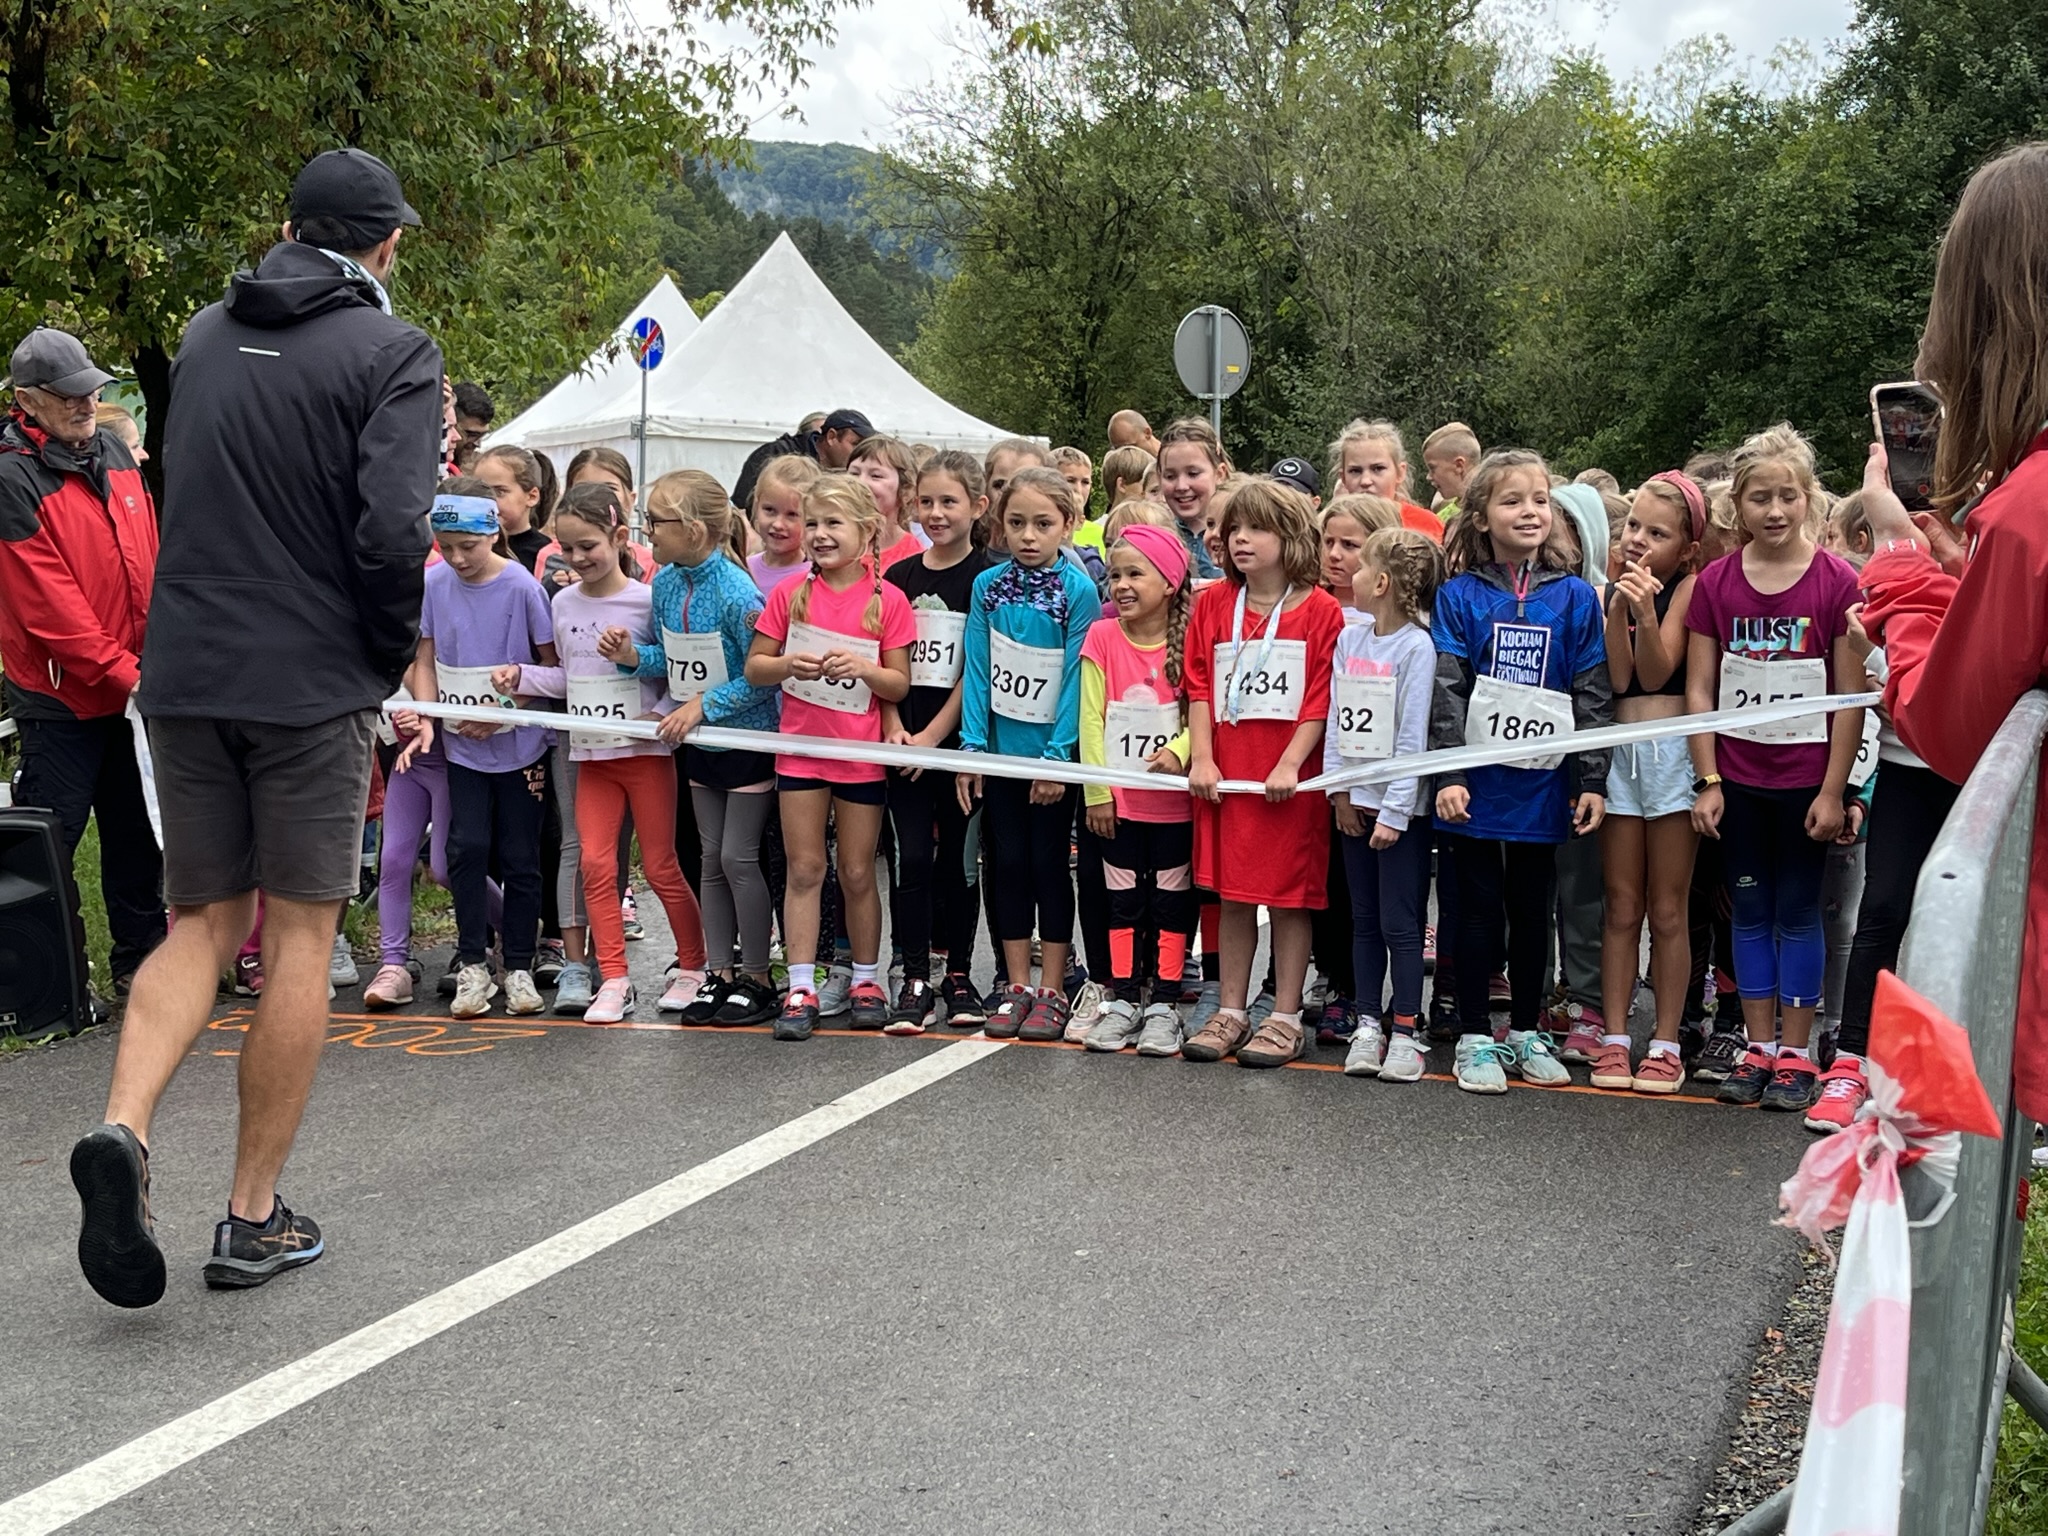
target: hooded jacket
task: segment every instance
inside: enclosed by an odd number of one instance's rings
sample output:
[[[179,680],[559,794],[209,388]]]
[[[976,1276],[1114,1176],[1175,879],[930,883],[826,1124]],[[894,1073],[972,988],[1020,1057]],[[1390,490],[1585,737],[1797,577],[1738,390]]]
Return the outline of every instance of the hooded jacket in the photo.
[[[193,318],[173,364],[164,440],[165,487],[161,549],[143,664],[143,713],[305,726],[376,706],[394,690],[416,649],[428,538],[426,517],[440,470],[442,360],[423,332],[383,312],[376,289],[313,247],[287,243],[274,247],[255,271],[235,274],[225,298]]]
[[[158,529],[150,496],[124,443],[104,428],[76,450],[53,441],[17,408],[0,427],[0,670],[5,670],[8,710],[17,717],[94,719],[122,714],[137,679],[158,544]]]
[[[1605,504],[1597,488],[1587,485],[1569,484],[1552,488],[1552,500],[1564,508],[1571,520],[1582,554],[1580,576],[1598,591],[1606,586],[1610,541],[1610,530]]]

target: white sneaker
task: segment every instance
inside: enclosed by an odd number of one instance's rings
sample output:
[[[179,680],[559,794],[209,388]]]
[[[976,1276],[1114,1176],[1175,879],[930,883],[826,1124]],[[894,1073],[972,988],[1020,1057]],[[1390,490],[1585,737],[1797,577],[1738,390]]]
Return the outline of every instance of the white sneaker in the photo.
[[[671,973],[669,983],[658,1001],[658,1011],[680,1013],[692,1005],[702,991],[706,978],[706,972],[693,970],[677,970]]]
[[[1493,1042],[1490,1035],[1467,1034],[1460,1037],[1456,1046],[1454,1074],[1457,1087],[1465,1091],[1484,1094],[1504,1094],[1507,1090],[1505,1066],[1516,1059],[1513,1048]]]
[[[623,1022],[633,1011],[637,1002],[637,995],[629,977],[619,977],[604,981],[598,990],[595,999],[583,1015],[584,1022],[611,1024]]]
[[[1394,1033],[1388,1037],[1384,1060],[1378,1075],[1382,1082],[1412,1082],[1420,1080],[1427,1071],[1427,1058],[1419,1040],[1413,1035]]]
[[[530,971],[521,969],[508,972],[505,978],[504,989],[507,1013],[515,1015],[530,1015],[544,1012],[545,1005]]]
[[[1343,1067],[1344,1075],[1375,1077],[1382,1072],[1386,1041],[1377,1020],[1361,1020],[1353,1034]]]
[[[1137,1055],[1153,1057],[1178,1057],[1185,1038],[1185,1024],[1178,1010],[1167,1002],[1148,1004],[1141,1016],[1142,1028],[1136,1046]]]
[[[1559,1086],[1571,1083],[1570,1073],[1553,1051],[1549,1036],[1540,1031],[1519,1031],[1509,1030],[1505,1044],[1513,1052],[1513,1067],[1525,1081],[1542,1086]]]
[[[1062,1037],[1067,1043],[1079,1043],[1085,1040],[1111,1000],[1110,994],[1097,982],[1090,980],[1080,988],[1070,1008],[1070,1015]]]
[[[1113,1052],[1120,1051],[1138,1040],[1142,1031],[1135,1008],[1128,1002],[1113,998],[1104,1003],[1094,1024],[1086,1033],[1084,1044],[1090,1051]]]
[[[817,993],[820,1018],[834,1017],[849,1012],[853,973],[849,966],[834,964],[829,967],[825,978]]]
[[[331,987],[354,987],[360,982],[360,973],[344,935],[338,933],[334,939],[329,978]]]
[[[488,1013],[491,999],[497,995],[498,990],[488,966],[483,964],[471,964],[460,969],[457,978],[457,991],[451,1006],[451,1015],[460,1018],[482,1017]]]

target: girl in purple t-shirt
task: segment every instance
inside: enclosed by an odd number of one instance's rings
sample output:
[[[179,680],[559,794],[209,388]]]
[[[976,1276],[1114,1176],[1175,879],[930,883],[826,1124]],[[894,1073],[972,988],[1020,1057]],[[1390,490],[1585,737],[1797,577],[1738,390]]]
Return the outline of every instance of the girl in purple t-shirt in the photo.
[[[1803,1113],[1817,1100],[1817,1072],[1807,1050],[1826,963],[1820,897],[1828,846],[1841,837],[1853,838],[1862,807],[1843,803],[1846,784],[1861,738],[1861,710],[1848,710],[1690,738],[1697,779],[1692,819],[1701,835],[1721,839],[1732,904],[1733,961],[1749,1046],[1745,1057],[1724,1077],[1721,1101]],[[1780,426],[1751,438],[1734,454],[1730,496],[1742,545],[1700,572],[1688,610],[1687,711],[1735,711],[1861,687],[1861,665],[1847,638],[1849,609],[1858,601],[1857,580],[1847,563],[1815,546],[1811,528],[1812,499],[1818,490],[1811,448],[1790,426]],[[1711,1081],[1714,1073],[1704,1058],[1695,1075]]]

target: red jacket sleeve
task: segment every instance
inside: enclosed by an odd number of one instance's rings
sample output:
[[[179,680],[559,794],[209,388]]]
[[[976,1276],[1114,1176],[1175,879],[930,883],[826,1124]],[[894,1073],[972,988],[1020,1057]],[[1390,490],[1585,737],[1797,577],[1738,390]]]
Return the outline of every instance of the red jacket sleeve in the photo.
[[[2017,497],[1983,519],[1968,566],[1960,579],[1948,575],[1921,551],[1891,550],[1874,557],[1863,571],[1865,628],[1882,640],[1890,670],[1884,703],[1901,740],[1947,780],[1963,783],[2017,700],[2041,679],[2048,640],[2048,530]],[[2029,510],[2035,518],[2011,515]]]
[[[0,539],[0,590],[20,629],[33,636],[63,668],[69,681],[86,688],[115,683],[124,693],[132,691],[139,680],[139,657],[112,637],[74,577],[72,569],[44,523],[25,539]],[[49,681],[45,678],[30,685],[48,691]],[[106,558],[117,558],[110,548]]]

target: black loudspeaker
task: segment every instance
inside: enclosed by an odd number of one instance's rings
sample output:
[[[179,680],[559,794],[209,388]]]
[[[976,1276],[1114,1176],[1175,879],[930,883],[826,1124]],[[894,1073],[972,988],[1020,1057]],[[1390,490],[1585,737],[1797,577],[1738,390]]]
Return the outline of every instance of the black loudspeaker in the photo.
[[[80,943],[79,902],[58,819],[52,812],[26,808],[0,809],[0,1034],[34,1040],[75,1033],[91,1023],[87,963]]]

